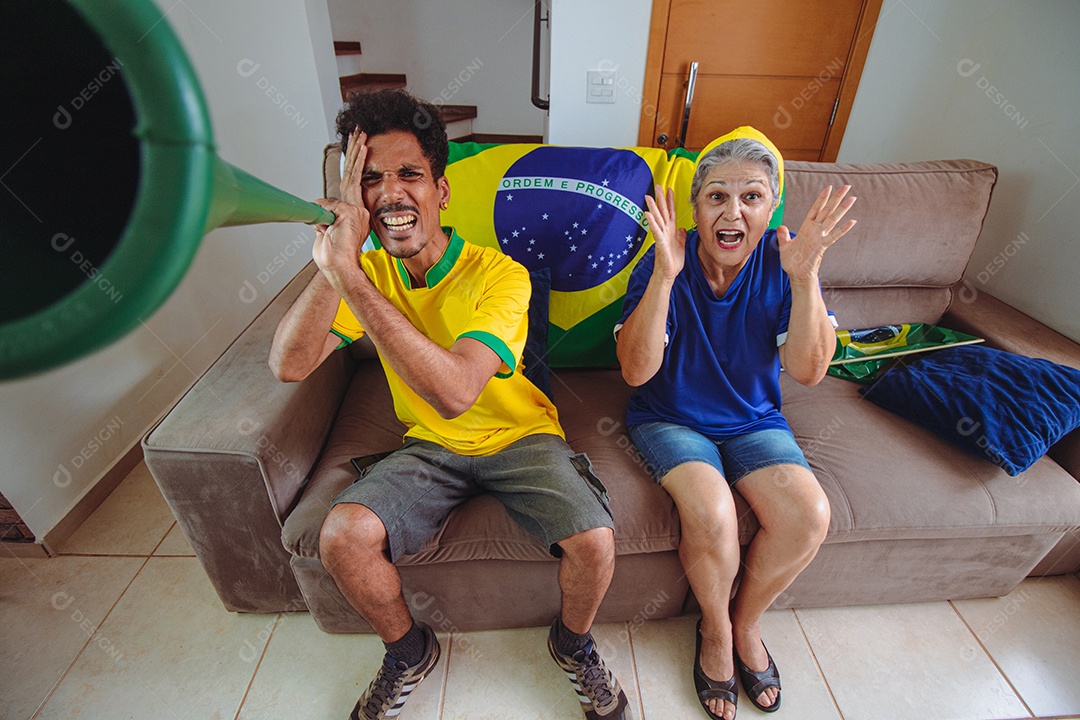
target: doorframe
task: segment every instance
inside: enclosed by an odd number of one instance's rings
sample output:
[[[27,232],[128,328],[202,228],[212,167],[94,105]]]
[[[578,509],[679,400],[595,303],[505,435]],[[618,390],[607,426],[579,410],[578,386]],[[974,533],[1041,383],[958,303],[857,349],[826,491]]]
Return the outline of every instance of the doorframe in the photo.
[[[861,78],[862,73],[880,14],[883,0],[865,0],[856,27],[856,39],[852,46],[841,82],[837,100],[836,113],[832,123],[827,130],[820,162],[835,162],[838,154]]]
[[[836,110],[833,122],[827,129],[820,156],[820,162],[835,162],[854,101],[880,12],[884,0],[864,0],[855,29],[855,41],[851,46],[838,92]],[[659,95],[667,37],[671,0],[653,0],[639,123],[638,146],[654,147],[657,120]]]
[[[643,86],[639,125],[638,146],[645,147],[653,147],[655,142],[659,94],[666,44],[668,24],[671,0],[653,0]]]

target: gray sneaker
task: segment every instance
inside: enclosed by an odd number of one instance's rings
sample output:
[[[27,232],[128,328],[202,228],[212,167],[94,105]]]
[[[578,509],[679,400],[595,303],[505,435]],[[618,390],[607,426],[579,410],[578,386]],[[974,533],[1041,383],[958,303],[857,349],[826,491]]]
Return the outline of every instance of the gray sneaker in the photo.
[[[574,687],[586,719],[591,720],[623,720],[628,701],[617,680],[606,667],[596,650],[594,640],[590,639],[585,648],[571,656],[564,655],[557,650],[555,642],[556,630],[553,622],[547,643],[549,652],[554,660],[565,673]]]
[[[412,691],[434,668],[440,656],[440,645],[435,634],[426,624],[418,623],[425,636],[426,644],[426,654],[416,666],[408,666],[387,654],[378,673],[368,688],[360,698],[352,711],[351,720],[379,720],[396,717]]]

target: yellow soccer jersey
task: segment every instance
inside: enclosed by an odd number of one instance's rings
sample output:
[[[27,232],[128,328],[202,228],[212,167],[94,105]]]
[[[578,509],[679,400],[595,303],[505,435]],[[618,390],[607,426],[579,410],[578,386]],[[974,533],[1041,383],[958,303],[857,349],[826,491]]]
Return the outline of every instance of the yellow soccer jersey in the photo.
[[[426,274],[427,287],[412,288],[407,271],[400,260],[379,249],[363,253],[360,265],[378,289],[422,334],[448,350],[458,338],[469,337],[488,345],[503,361],[503,366],[487,384],[472,407],[457,418],[444,419],[382,360],[397,414],[407,428],[406,436],[434,442],[462,455],[475,456],[494,454],[527,435],[546,433],[564,437],[554,406],[522,373],[521,356],[527,336],[527,314],[530,285],[528,274],[523,266],[497,250],[468,244],[451,228],[444,228],[451,237],[442,257]],[[331,329],[348,344],[364,335],[364,329],[343,299]]]

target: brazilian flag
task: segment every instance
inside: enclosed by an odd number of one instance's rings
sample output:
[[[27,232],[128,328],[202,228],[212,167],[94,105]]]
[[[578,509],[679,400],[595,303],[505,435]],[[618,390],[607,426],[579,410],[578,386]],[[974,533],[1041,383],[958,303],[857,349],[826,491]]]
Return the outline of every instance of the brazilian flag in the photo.
[[[913,323],[852,330],[837,330],[835,352],[827,373],[832,376],[864,384],[875,382],[888,368],[892,360],[900,356],[925,352],[951,346],[981,343],[984,339],[957,331],[929,324]]]
[[[631,271],[653,241],[644,215],[646,195],[654,195],[654,185],[674,188],[679,224],[688,228],[693,224],[689,195],[697,155],[680,149],[669,152],[656,148],[590,148],[527,144],[451,143],[446,175],[451,185],[450,208],[442,212],[441,223],[454,226],[462,237],[474,244],[498,248],[532,271],[549,267],[552,275],[547,362],[552,367],[616,365],[613,329],[618,320]],[[774,213],[772,228],[780,225],[783,208]],[[742,128],[721,139],[727,139],[748,128]]]

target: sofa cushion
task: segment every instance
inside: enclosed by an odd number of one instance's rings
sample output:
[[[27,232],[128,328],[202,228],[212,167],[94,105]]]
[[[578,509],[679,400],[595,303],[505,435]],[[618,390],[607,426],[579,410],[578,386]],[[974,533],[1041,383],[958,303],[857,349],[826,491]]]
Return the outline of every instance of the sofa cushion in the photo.
[[[877,382],[861,391],[867,399],[918,424],[955,445],[1002,468],[1013,477],[1032,466],[1060,438],[1080,425],[1080,370],[992,348],[967,346],[942,350],[889,371]]]
[[[785,374],[781,378],[785,414],[811,466],[831,502],[832,518],[827,543],[875,539],[918,539],[1020,535],[1033,532],[1059,532],[1080,525],[1080,484],[1051,459],[1043,457],[1019,477],[1009,477],[1002,469],[958,449],[923,428],[863,399],[856,384],[828,376],[814,388],[802,387]]]
[[[946,160],[897,164],[877,163],[862,164],[795,162],[787,163],[786,223],[796,229],[824,186],[851,184],[851,193],[859,199],[848,215],[859,221],[857,227],[831,248],[822,261],[821,278],[823,285],[837,287],[877,287],[884,286],[949,287],[961,279],[982,226],[998,171],[990,164],[968,160]]]
[[[575,451],[589,454],[597,474],[608,489],[616,525],[616,554],[669,551],[677,548],[679,533],[677,513],[668,495],[650,478],[630,446],[618,444],[629,389],[616,370],[584,370],[553,373],[553,392],[567,438]],[[317,558],[319,533],[333,498],[355,479],[351,458],[400,448],[405,428],[394,417],[391,397],[380,365],[375,361],[362,361],[347,394],[321,458],[297,506],[285,522],[282,536],[285,547],[294,555]],[[519,527],[493,497],[481,494],[452,510],[438,533],[415,554],[401,557],[397,564],[406,565],[488,559],[551,561],[548,549]]]
[[[949,305],[952,295],[950,288],[899,287],[847,288],[824,287],[823,295],[827,308],[834,313],[838,326],[853,328],[876,327],[904,322],[938,324],[944,308]]]
[[[950,287],[962,277],[982,227],[997,172],[994,166],[968,159],[897,164],[863,164],[788,162],[786,168],[785,222],[797,229],[822,188],[849,184],[858,200],[848,216],[858,220],[856,227],[826,252],[821,265],[821,280],[829,307],[842,327],[866,327],[907,322],[937,323],[952,299]]]
[[[609,369],[564,369],[552,372],[552,384],[560,419],[568,442],[576,451],[588,454],[598,476],[607,487],[614,517],[617,554],[666,551],[677,549],[680,527],[676,508],[669,495],[657,484],[644,460],[631,441],[624,424],[627,401],[633,391],[622,378],[620,371]]]

